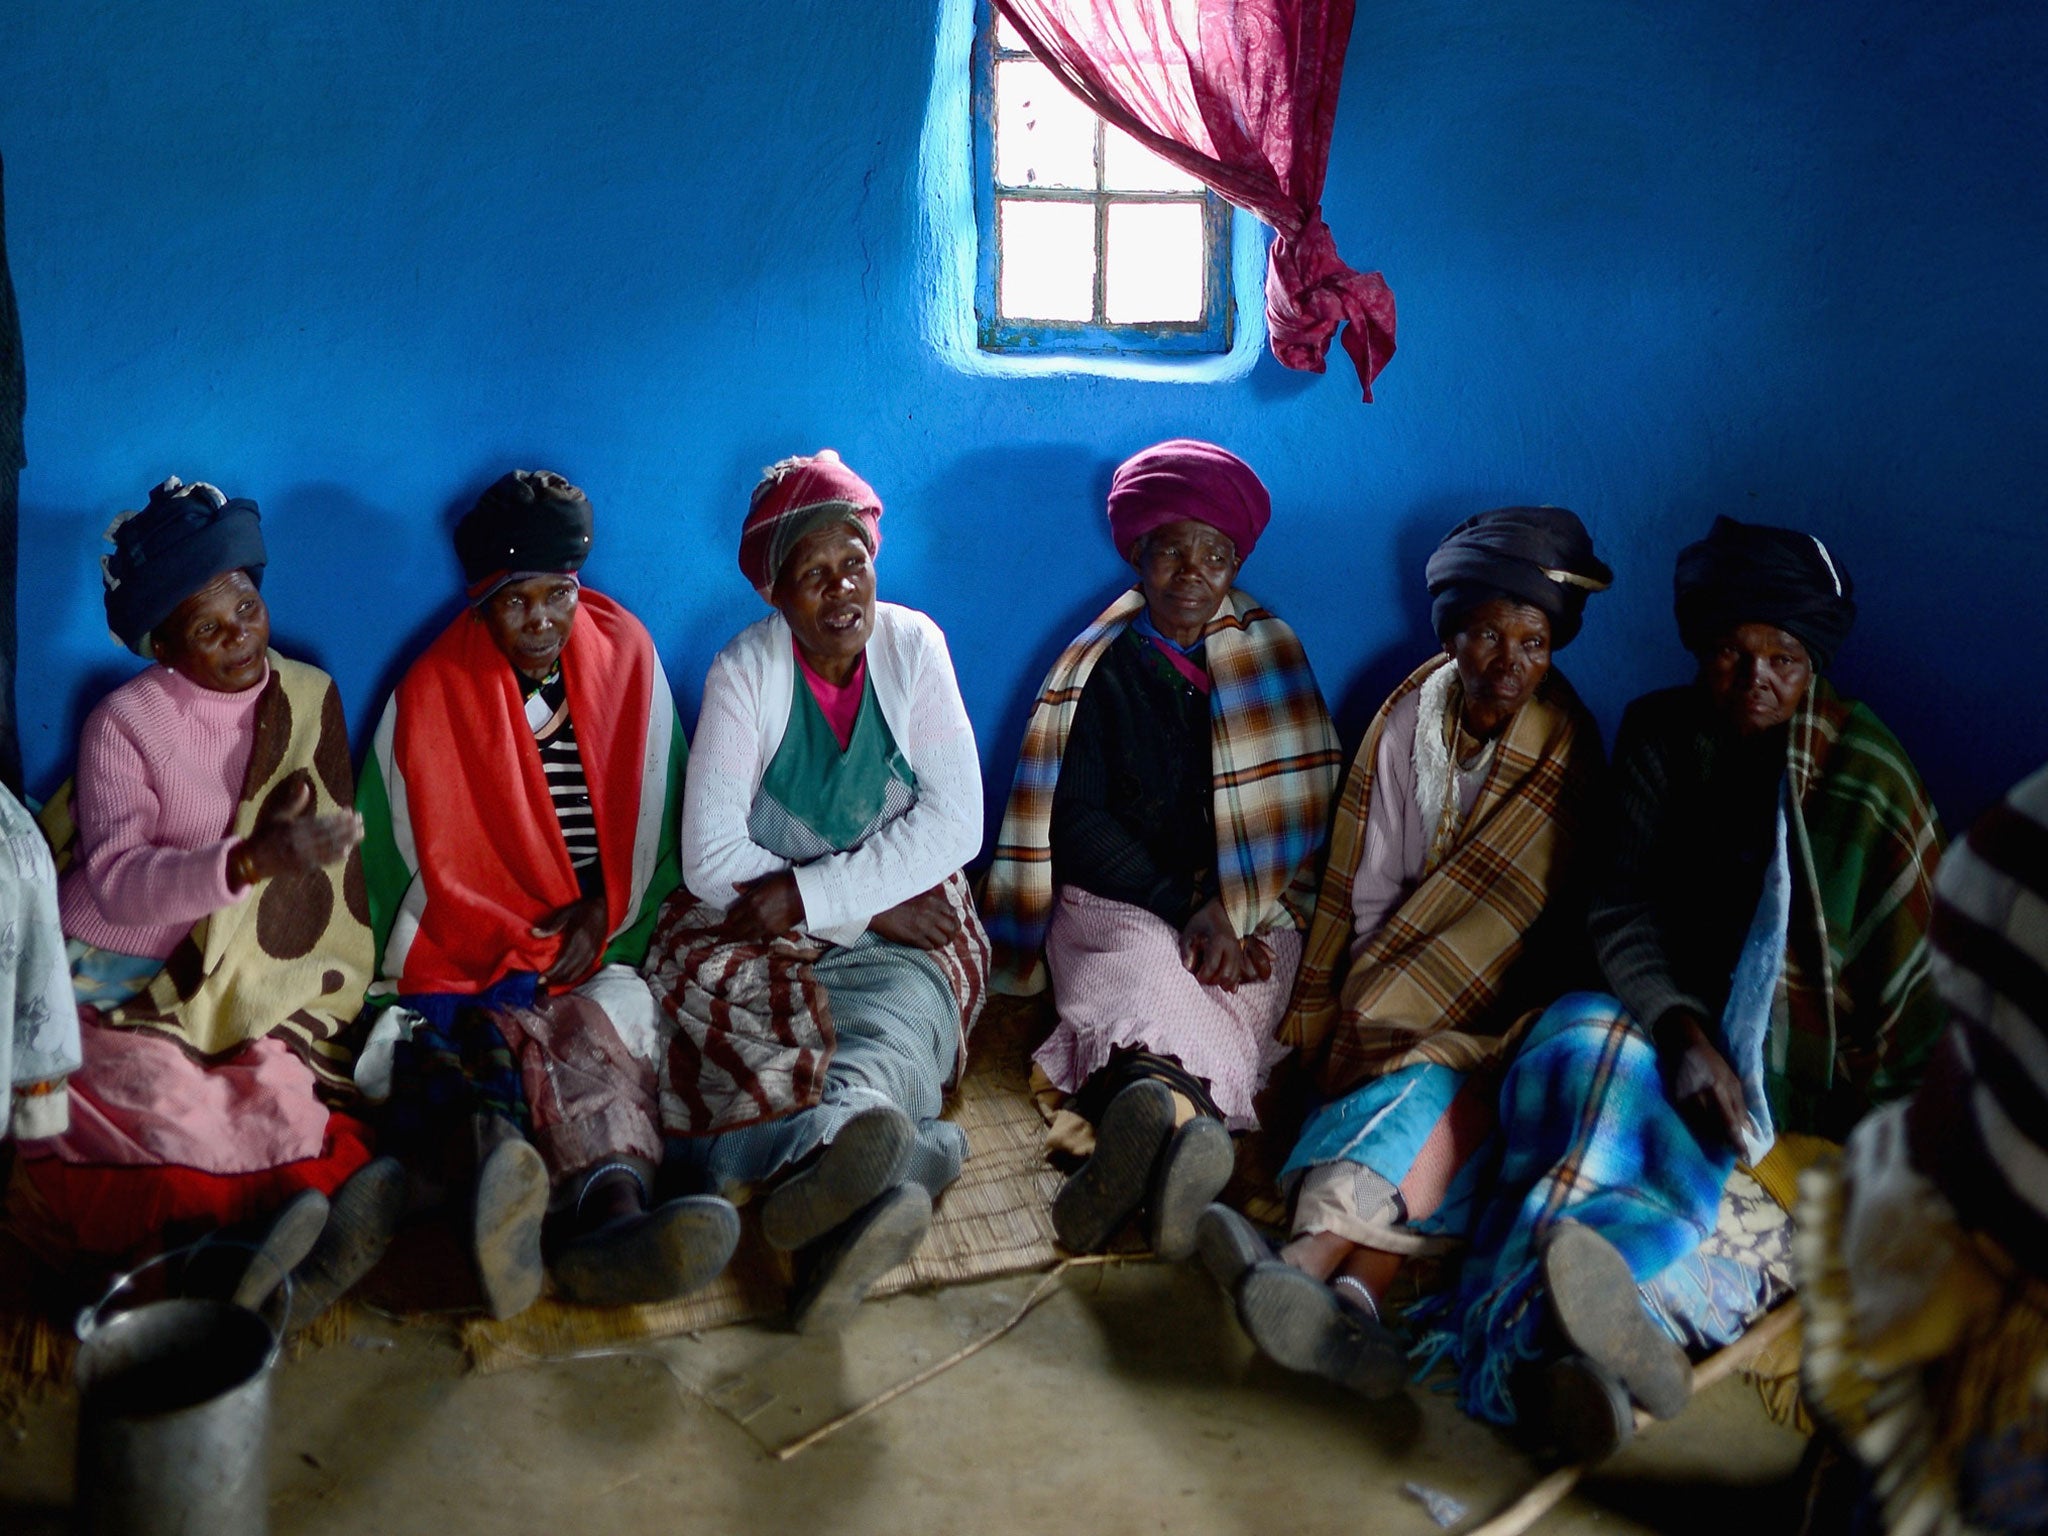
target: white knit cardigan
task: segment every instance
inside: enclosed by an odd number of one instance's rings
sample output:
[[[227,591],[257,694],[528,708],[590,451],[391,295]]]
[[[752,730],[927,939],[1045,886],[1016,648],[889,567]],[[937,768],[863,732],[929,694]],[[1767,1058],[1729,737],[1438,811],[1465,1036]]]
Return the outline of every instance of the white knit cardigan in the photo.
[[[817,859],[794,869],[810,936],[844,945],[859,937],[873,916],[940,883],[975,855],[981,845],[983,809],[978,753],[943,635],[928,615],[899,605],[877,602],[875,630],[866,648],[866,662],[884,720],[917,778],[917,804],[854,849]],[[687,769],[681,829],[681,857],[685,885],[698,898],[722,909],[734,901],[738,884],[793,867],[749,837],[748,822],[756,795],[785,733],[797,679],[791,630],[779,611],[744,629],[713,659]]]

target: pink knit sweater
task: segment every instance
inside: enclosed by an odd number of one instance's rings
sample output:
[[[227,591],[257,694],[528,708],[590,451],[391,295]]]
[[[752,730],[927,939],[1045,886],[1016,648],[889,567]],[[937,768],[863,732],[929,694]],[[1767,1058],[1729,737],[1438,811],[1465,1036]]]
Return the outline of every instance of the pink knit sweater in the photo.
[[[255,686],[235,694],[203,688],[164,666],[154,666],[112,692],[89,714],[81,735],[74,799],[80,853],[60,883],[60,912],[65,936],[134,956],[166,958],[199,918],[247,897],[229,888],[227,862],[236,839],[228,837],[253,745],[254,712],[269,671]]]

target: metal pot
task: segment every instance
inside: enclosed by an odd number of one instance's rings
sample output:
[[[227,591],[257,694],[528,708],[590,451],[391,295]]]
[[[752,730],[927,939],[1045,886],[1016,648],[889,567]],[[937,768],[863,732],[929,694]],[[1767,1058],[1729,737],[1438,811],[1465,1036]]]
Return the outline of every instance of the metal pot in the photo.
[[[118,1279],[98,1305],[80,1313],[76,1379],[80,1397],[74,1529],[81,1536],[266,1536],[268,1521],[269,1384],[289,1306],[289,1282],[282,1280],[272,1299],[277,1322],[230,1301],[187,1297],[147,1302],[109,1316],[109,1308],[146,1271],[187,1252],[160,1258]]]

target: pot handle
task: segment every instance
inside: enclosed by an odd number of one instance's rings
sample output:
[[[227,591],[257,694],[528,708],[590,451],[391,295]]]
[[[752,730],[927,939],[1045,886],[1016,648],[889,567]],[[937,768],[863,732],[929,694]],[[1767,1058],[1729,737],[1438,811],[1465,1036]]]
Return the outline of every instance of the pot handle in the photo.
[[[260,1308],[244,1308],[263,1321],[271,1336],[271,1345],[265,1360],[265,1370],[275,1365],[284,1344],[285,1324],[290,1314],[292,1284],[290,1275],[255,1243],[208,1237],[163,1253],[117,1276],[97,1302],[81,1308],[74,1322],[74,1333],[81,1344],[87,1342],[108,1323],[107,1310],[124,1292],[133,1290],[137,1282],[153,1270],[191,1257],[206,1249],[237,1248],[250,1252],[256,1261],[279,1269],[277,1282]]]

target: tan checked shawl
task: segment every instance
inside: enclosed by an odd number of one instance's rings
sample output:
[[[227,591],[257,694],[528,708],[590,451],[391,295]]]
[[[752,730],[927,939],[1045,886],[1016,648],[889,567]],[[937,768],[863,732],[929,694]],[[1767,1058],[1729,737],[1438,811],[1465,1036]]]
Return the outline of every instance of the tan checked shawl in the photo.
[[[359,848],[338,866],[268,880],[248,898],[199,920],[142,993],[102,1016],[101,1023],[170,1037],[200,1059],[217,1059],[256,1039],[275,1035],[307,1062],[326,1097],[353,1096],[352,1052],[338,1037],[359,1012],[375,959]],[[313,814],[352,810],[355,797],[346,727],[339,693],[327,673],[271,652],[271,674],[255,710],[251,756],[229,836],[246,837],[305,782],[313,788]],[[77,852],[69,781],[49,800],[40,819],[63,871]]]
[[[1385,922],[1355,963],[1350,960],[1353,879],[1360,857],[1379,746],[1392,707],[1450,660],[1438,655],[1414,672],[1382,706],[1354,760],[1335,815],[1327,866],[1281,1039],[1301,1049],[1327,1098],[1339,1097],[1360,1083],[1424,1060],[1467,1071],[1503,1057],[1519,1032],[1491,1014],[1529,930],[1541,914],[1587,821],[1601,761],[1598,729],[1561,673],[1553,670],[1499,740],[1490,771],[1454,849]]]
[[[647,980],[657,1000],[678,1025],[662,1071],[661,1119],[671,1134],[702,1135],[771,1120],[818,1103],[836,1042],[828,988],[814,973],[830,946],[806,937],[781,937],[765,942],[728,942],[719,931],[726,914],[678,890],[665,906],[652,944]],[[966,1068],[967,1038],[985,1003],[989,950],[965,877],[956,871],[942,886],[961,926],[949,945],[928,953],[943,973],[960,1011],[955,1078]]]
[[[1337,737],[1299,641],[1291,628],[1241,590],[1231,592],[1226,610],[1204,629],[1205,655],[1211,681],[1212,765],[1218,877],[1225,909],[1237,934],[1305,927],[1312,906],[1315,864],[1341,759]],[[1054,903],[1050,821],[1058,774],[1080,697],[1099,659],[1145,605],[1140,589],[1125,592],[1066,648],[1051,669],[1032,708],[982,907],[997,958],[991,984],[997,991],[1032,994],[1045,986],[1041,950]]]

